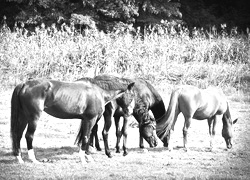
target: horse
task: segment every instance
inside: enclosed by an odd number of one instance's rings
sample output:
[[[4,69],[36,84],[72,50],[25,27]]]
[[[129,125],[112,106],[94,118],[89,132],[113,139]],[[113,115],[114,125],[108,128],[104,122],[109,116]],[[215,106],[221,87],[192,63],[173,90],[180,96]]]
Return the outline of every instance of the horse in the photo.
[[[132,97],[132,91],[134,84],[133,82],[128,84],[126,88],[113,88],[111,85],[104,88],[99,87],[96,82],[98,80],[93,80],[89,79],[88,81],[80,82],[67,82],[44,79],[38,79],[36,80],[30,80],[16,86],[13,92],[11,100],[11,134],[13,155],[15,156],[19,163],[24,163],[21,154],[20,142],[24,129],[28,126],[25,136],[27,144],[28,154],[28,158],[35,163],[39,163],[35,156],[32,144],[38,121],[43,111],[52,116],[63,119],[81,119],[81,123],[77,137],[78,142],[81,144],[79,153],[82,163],[87,162],[92,160],[92,158],[89,154],[89,136],[94,124],[102,115],[105,109],[105,105],[114,99],[119,99],[125,105],[124,99],[126,98]],[[127,109],[123,107],[125,112],[130,113]],[[131,106],[128,103],[126,107]]]
[[[101,75],[94,77],[94,79],[103,80],[109,80],[117,84],[126,82],[128,83],[132,82],[136,82],[133,89],[135,94],[134,100],[135,98],[135,107],[133,111],[133,115],[139,124],[140,141],[139,144],[140,148],[144,148],[143,141],[143,137],[149,144],[151,148],[157,146],[157,137],[155,133],[156,126],[155,122],[155,118],[161,118],[165,113],[165,106],[163,101],[160,95],[150,83],[142,79],[138,78],[132,79],[124,78],[120,78],[115,76],[105,75]],[[108,157],[112,157],[108,144],[108,131],[111,126],[112,121],[111,118],[114,117],[116,129],[117,142],[116,143],[116,152],[120,154],[120,140],[123,134],[123,151],[124,151],[123,155],[125,156],[128,154],[127,147],[127,139],[128,117],[124,113],[122,109],[116,101],[113,101],[108,104],[105,107],[104,117],[106,124],[102,133],[105,144],[105,150]],[[91,144],[93,147],[93,139],[95,136],[95,145],[97,150],[101,150],[98,141],[97,130],[98,128],[97,123],[93,128],[91,138]],[[124,118],[122,129],[120,126],[120,117]],[[148,114],[150,109],[154,116],[154,118]]]
[[[222,116],[223,127],[222,130],[222,137],[225,139],[226,145],[228,149],[232,148],[232,141],[231,143],[232,135],[232,126],[236,123],[238,119],[232,121],[230,112],[229,108],[229,104],[224,94],[220,88],[210,87],[206,89],[200,89],[194,86],[186,85],[176,88],[172,91],[167,111],[164,116],[156,120],[156,131],[157,135],[162,141],[165,147],[169,147],[171,151],[172,148],[169,146],[171,133],[173,133],[175,124],[178,116],[181,112],[184,116],[185,120],[183,130],[183,139],[184,149],[188,150],[187,144],[187,140],[188,130],[190,126],[192,119],[201,120],[207,119],[208,124],[209,128],[210,142],[210,147],[212,151],[213,145],[213,139],[215,135],[215,129],[218,119]]]
[[[113,107],[113,106],[117,106],[121,107],[122,111],[124,111],[124,116],[130,116],[132,113],[135,105],[134,97],[135,97],[134,91],[134,87],[127,96],[125,93],[122,97],[115,99],[112,100],[105,106],[104,117],[108,116],[109,113]],[[123,89],[126,89],[128,84],[133,83],[135,84],[135,82],[129,81],[125,81],[118,83],[114,82],[109,79],[102,79],[94,78],[93,81],[98,82],[97,85],[103,88],[108,88],[106,87],[112,86]],[[105,152],[108,157],[112,157],[109,149],[108,140],[108,132],[111,126],[110,122],[108,118],[104,118],[104,122],[103,135],[104,142]],[[101,151],[98,135],[97,134],[98,124],[99,118],[96,122],[95,126],[93,127],[92,132],[90,135],[90,145],[93,146],[93,138],[95,138],[95,141],[97,150]],[[93,78],[91,78],[85,77],[77,80],[78,81],[90,81],[88,80]],[[76,139],[80,139],[82,138],[78,138],[82,135],[78,135]]]

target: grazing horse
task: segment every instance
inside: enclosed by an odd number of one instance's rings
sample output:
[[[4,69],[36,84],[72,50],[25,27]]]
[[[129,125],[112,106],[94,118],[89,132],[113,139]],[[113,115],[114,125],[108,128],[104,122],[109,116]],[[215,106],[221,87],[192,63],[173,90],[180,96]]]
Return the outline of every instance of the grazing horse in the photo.
[[[213,146],[213,138],[215,134],[215,127],[219,117],[222,115],[222,120],[223,124],[222,135],[224,137],[228,150],[233,146],[231,141],[232,137],[232,125],[236,123],[238,119],[232,121],[229,109],[229,105],[223,92],[219,89],[212,87],[205,89],[200,89],[196,87],[186,85],[188,86],[181,86],[175,89],[172,93],[170,99],[169,106],[165,115],[159,119],[156,120],[156,132],[158,136],[163,142],[165,147],[169,147],[169,141],[171,133],[171,128],[173,131],[178,116],[181,111],[184,116],[185,120],[183,130],[183,139],[184,147],[187,151],[187,140],[188,130],[190,126],[192,119],[202,120],[207,119],[209,128],[209,133],[211,138],[210,143],[211,151]]]
[[[13,154],[17,159],[19,163],[23,163],[21,155],[20,142],[24,129],[28,125],[27,131],[25,135],[27,146],[29,159],[33,162],[38,163],[35,157],[32,143],[37,124],[42,112],[43,111],[55,117],[65,119],[81,119],[81,125],[79,129],[78,138],[79,142],[81,142],[80,153],[82,163],[92,159],[89,155],[89,136],[93,127],[96,122],[103,114],[106,104],[113,100],[118,98],[123,101],[124,95],[129,96],[131,93],[134,83],[129,84],[125,90],[120,88],[116,89],[109,86],[105,88],[101,88],[91,80],[82,82],[63,82],[52,80],[40,79],[38,80],[31,80],[16,86],[13,92],[11,102],[11,133]],[[126,109],[125,112],[129,113]],[[85,154],[83,153],[85,149]]]
[[[165,113],[165,107],[162,98],[152,85],[146,81],[138,78],[136,79],[119,78],[115,76],[104,75],[100,75],[95,77],[95,79],[102,80],[109,80],[117,84],[127,82],[125,83],[135,82],[134,88],[133,90],[135,94],[135,107],[133,111],[133,115],[139,124],[140,138],[139,147],[144,148],[143,142],[143,138],[149,143],[150,147],[155,147],[157,144],[157,137],[155,133],[155,120],[149,116],[149,110],[151,110],[153,114],[155,119],[162,117]],[[114,117],[115,121],[117,141],[116,146],[116,152],[119,153],[120,151],[120,145],[119,147],[121,137],[123,134],[123,151],[124,151],[123,155],[125,156],[128,154],[127,149],[127,139],[128,117],[124,113],[124,112],[117,102],[118,101],[113,101],[108,104],[105,107],[104,117],[106,124],[103,131],[103,137],[105,144],[105,150],[108,157],[112,157],[109,148],[108,143],[108,131],[110,127],[112,122],[111,118]],[[95,136],[95,144],[98,150],[101,150],[98,142],[97,131],[98,128],[97,123],[93,128],[91,139],[93,145],[93,139]],[[120,126],[120,117],[124,118],[122,129]]]

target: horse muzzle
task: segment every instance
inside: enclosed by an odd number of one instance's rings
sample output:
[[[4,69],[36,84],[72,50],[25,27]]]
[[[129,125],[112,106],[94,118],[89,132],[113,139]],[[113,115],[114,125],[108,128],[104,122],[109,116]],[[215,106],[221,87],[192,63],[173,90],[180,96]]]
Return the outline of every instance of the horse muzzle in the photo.
[[[227,139],[227,141],[225,138],[227,148],[229,149],[233,148],[232,147],[231,139]]]
[[[227,148],[230,149],[232,148],[232,144],[230,142],[228,145],[227,143]]]
[[[149,144],[151,148],[156,147],[158,144],[157,138],[156,138],[153,136],[152,136],[147,140],[146,138],[146,140]]]

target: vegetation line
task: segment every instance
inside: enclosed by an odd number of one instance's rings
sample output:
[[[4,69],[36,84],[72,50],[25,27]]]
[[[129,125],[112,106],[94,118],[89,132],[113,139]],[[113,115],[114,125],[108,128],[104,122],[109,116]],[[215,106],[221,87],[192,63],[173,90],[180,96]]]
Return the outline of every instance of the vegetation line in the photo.
[[[241,35],[236,32],[232,34],[213,32],[209,33],[199,29],[191,39],[187,28],[181,27],[179,32],[165,30],[164,33],[155,32],[147,33],[142,38],[139,32],[132,35],[125,32],[117,32],[105,34],[101,32],[86,30],[84,36],[71,31],[53,30],[52,27],[42,28],[36,28],[36,32],[28,36],[20,28],[17,32],[0,31],[0,80],[3,87],[8,87],[30,78],[35,78],[48,77],[61,80],[73,81],[84,76],[93,76],[98,65],[99,73],[114,74],[129,77],[142,77],[149,80],[154,84],[164,83],[173,84],[191,84],[205,87],[211,85],[237,87],[248,74],[249,70],[250,42],[250,34],[246,35]]]

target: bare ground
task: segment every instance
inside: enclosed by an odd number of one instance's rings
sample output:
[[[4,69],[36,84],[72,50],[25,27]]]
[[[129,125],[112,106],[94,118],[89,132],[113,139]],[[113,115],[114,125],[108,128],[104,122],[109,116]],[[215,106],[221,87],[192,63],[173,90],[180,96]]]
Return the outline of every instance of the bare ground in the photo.
[[[115,143],[115,133],[113,125],[109,135],[110,139],[110,147],[112,148],[113,158],[108,158],[103,151],[99,151],[93,154],[94,162],[82,165],[78,156],[78,148],[74,143],[80,120],[63,120],[54,118],[44,113],[40,121],[35,135],[34,144],[37,159],[44,163],[38,164],[33,164],[27,160],[27,152],[25,138],[23,138],[21,143],[25,164],[21,165],[16,163],[15,158],[11,155],[10,126],[10,107],[11,91],[3,91],[0,95],[0,179],[249,179],[250,175],[250,103],[243,101],[231,101],[231,113],[234,118],[240,117],[234,128],[234,132],[233,149],[227,150],[224,140],[221,136],[222,122],[217,125],[217,134],[215,138],[214,150],[211,153],[208,149],[209,145],[209,139],[207,122],[194,120],[189,131],[189,142],[190,150],[186,152],[179,148],[182,144],[182,135],[183,117],[180,115],[176,125],[173,140],[174,150],[170,152],[163,148],[161,143],[154,149],[149,148],[145,142],[148,152],[138,148],[139,141],[138,128],[130,128],[128,140],[129,153],[125,158],[122,153],[118,154],[114,151]],[[168,93],[165,98],[168,102]],[[102,119],[99,127],[102,127]],[[100,144],[103,146],[102,138]],[[101,135],[101,128],[98,133]]]

